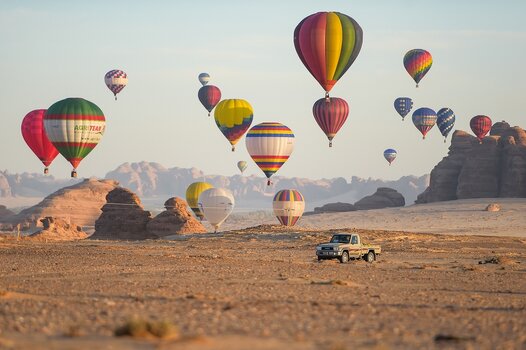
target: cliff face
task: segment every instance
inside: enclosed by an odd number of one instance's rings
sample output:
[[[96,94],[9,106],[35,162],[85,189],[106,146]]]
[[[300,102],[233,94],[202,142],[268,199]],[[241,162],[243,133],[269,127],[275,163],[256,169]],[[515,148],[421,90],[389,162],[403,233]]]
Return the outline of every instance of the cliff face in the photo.
[[[504,197],[526,197],[526,131],[519,127],[511,127],[505,122],[499,122],[494,124],[489,136],[485,137],[481,143],[474,137],[463,131],[454,131],[448,155],[436,165],[431,174],[429,187],[423,193],[418,196],[416,203],[426,203],[449,200],[473,198]]]

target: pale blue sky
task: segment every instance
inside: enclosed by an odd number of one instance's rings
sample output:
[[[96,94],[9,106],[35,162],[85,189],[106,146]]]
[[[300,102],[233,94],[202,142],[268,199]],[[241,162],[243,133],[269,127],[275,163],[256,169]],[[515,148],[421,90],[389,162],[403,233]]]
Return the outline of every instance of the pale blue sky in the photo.
[[[402,122],[391,105],[397,96],[412,96],[416,107],[451,107],[457,115],[457,128],[469,131],[469,119],[476,114],[487,114],[495,121],[505,120],[514,125],[526,126],[524,107],[526,74],[523,67],[526,54],[526,1],[410,1],[144,1],[5,1],[0,2],[0,116],[2,123],[0,130],[0,170],[40,172],[43,167],[26,146],[20,134],[20,121],[29,110],[48,107],[56,101],[68,97],[79,96],[96,103],[107,116],[107,131],[101,143],[79,166],[79,176],[102,176],[122,163],[142,160],[155,161],[167,166],[197,167],[211,174],[235,174],[237,159],[249,160],[248,173],[262,174],[246,153],[243,138],[235,154],[197,99],[198,73],[209,72],[211,83],[221,88],[224,98],[245,98],[255,110],[253,125],[265,121],[280,121],[296,133],[296,150],[277,175],[318,178],[359,176],[392,179],[403,175],[427,173],[448,151],[435,127],[424,142],[409,118]],[[364,44],[357,60],[332,91],[331,95],[347,99],[351,109],[349,119],[335,139],[333,149],[328,149],[326,138],[313,119],[311,105],[324,94],[322,89],[301,63],[295,52],[292,40],[293,30],[301,19],[317,11],[340,11],[353,17],[364,30]],[[402,66],[404,52],[413,48],[425,48],[433,54],[434,64],[418,90]],[[116,67],[129,74],[129,84],[115,101],[103,82],[105,72]],[[51,173],[58,177],[68,177],[70,166],[59,156],[53,164]],[[400,154],[390,168],[381,153],[387,148],[396,148]]]

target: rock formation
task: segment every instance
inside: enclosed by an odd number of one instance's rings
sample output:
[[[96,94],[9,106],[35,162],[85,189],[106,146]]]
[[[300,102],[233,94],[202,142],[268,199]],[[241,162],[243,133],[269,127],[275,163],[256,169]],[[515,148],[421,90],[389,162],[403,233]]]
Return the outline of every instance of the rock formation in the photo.
[[[66,187],[59,190],[44,198],[41,202],[34,206],[26,209],[17,214],[4,219],[2,222],[13,225],[21,224],[22,227],[41,227],[40,219],[45,217],[62,218],[69,222],[74,222],[78,225],[85,226],[93,226],[96,219],[100,216],[101,212],[100,208],[104,205],[106,195],[118,185],[117,181],[109,180],[99,180],[94,178],[90,178],[72,186]]]
[[[485,209],[485,211],[493,212],[497,212],[501,210],[501,206],[499,204],[495,203],[490,203]]]
[[[354,206],[356,210],[360,210],[379,209],[391,207],[401,207],[405,205],[405,200],[403,196],[395,190],[390,188],[380,187],[373,195],[367,196],[356,202]]]
[[[94,239],[125,240],[141,240],[157,237],[147,231],[147,225],[151,218],[151,212],[145,211],[138,196],[129,190],[121,187],[117,187],[108,193],[106,197],[106,203],[102,208],[102,213],[95,223],[95,233],[89,238]]]
[[[14,214],[11,210],[7,209],[4,205],[0,205],[0,220],[2,219],[6,219],[14,215]]]
[[[326,204],[321,207],[318,207],[314,208],[314,213],[318,213],[337,212],[345,212],[354,211],[358,210],[353,206],[355,205],[348,203],[336,202],[338,203],[330,203]]]
[[[43,229],[29,236],[30,238],[42,240],[67,241],[82,239],[89,237],[87,233],[83,232],[81,227],[74,224],[69,223],[65,220],[58,218],[46,217],[40,220],[43,225]]]
[[[191,214],[186,201],[178,197],[174,197],[167,200],[164,204],[166,210],[155,217],[147,225],[147,231],[158,237],[162,237],[175,234],[182,234],[205,233],[207,232],[206,228]]]
[[[506,197],[526,197],[526,131],[518,127],[511,127],[505,122],[498,122],[493,125],[490,136],[484,137],[482,144],[474,137],[463,131],[457,130],[453,135],[448,155],[432,170],[429,187],[418,197],[416,203],[426,203],[440,201],[471,198]]]

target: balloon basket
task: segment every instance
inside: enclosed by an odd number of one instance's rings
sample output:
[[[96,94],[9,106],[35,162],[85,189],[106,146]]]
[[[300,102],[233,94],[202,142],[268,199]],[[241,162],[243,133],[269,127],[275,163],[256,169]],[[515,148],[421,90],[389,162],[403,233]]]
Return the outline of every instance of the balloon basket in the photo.
[[[267,182],[267,186],[270,186],[271,185],[271,181],[269,179]]]
[[[332,148],[332,141],[329,142],[329,147]]]
[[[446,143],[446,137],[444,140],[444,143]]]
[[[235,146],[232,146],[232,147],[231,151],[234,152],[235,150]]]
[[[77,174],[76,170],[73,170],[71,173],[71,177],[73,178],[77,178]]]
[[[46,175],[49,174],[49,168],[46,167],[44,170],[44,174]]]
[[[210,117],[210,112],[208,112],[208,117]]]

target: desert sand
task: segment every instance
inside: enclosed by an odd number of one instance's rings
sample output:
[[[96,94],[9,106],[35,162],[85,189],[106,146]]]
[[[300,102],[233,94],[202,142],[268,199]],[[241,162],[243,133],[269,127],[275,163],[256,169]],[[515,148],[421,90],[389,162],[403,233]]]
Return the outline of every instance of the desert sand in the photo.
[[[497,234],[519,232],[523,226],[524,200],[501,201],[502,211],[494,213],[482,212],[479,205],[471,202],[445,203],[379,211],[316,215],[302,219],[302,227],[288,229],[267,225],[227,233],[173,236],[169,239],[135,242],[84,240],[72,242],[45,242],[3,236],[0,240],[0,349],[52,348],[57,349],[325,349],[329,350],[362,348],[379,349],[523,349],[526,345],[526,236],[496,237]],[[334,261],[318,262],[314,254],[315,245],[330,238],[328,227],[346,228],[381,225],[405,225],[405,230],[357,229],[365,241],[381,245],[384,252],[376,262],[354,261],[344,265]],[[164,321],[178,330],[163,339],[150,334],[115,337],[115,331],[133,319],[154,322]],[[425,228],[425,224],[414,219],[416,207],[420,214],[448,223],[441,234],[408,232]],[[480,217],[489,217],[484,226],[496,228],[480,233],[488,236],[474,235],[482,224]],[[437,223],[428,220],[429,228],[439,232]],[[474,209],[455,214],[451,213],[474,205]],[[315,230],[307,228],[315,225],[322,227]]]

